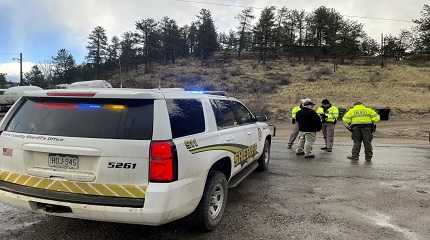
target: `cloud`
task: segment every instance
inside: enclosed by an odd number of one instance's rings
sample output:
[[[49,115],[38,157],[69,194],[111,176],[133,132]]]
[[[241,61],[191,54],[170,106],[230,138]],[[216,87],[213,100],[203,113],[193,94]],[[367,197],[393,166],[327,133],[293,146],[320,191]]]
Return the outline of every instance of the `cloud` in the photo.
[[[149,17],[159,19],[165,16],[169,16],[177,20],[180,25],[189,24],[193,21],[201,8],[207,8],[211,10],[214,16],[216,26],[219,31],[227,31],[236,29],[237,23],[235,17],[241,11],[241,7],[221,6],[172,0],[72,0],[30,0],[25,2],[9,0],[1,0],[0,7],[3,16],[0,16],[0,20],[6,16],[10,30],[9,49],[22,49],[26,43],[28,49],[32,50],[33,45],[41,45],[50,40],[42,37],[54,32],[56,36],[61,36],[51,48],[56,48],[48,51],[44,48],[40,51],[43,59],[31,59],[36,62],[50,57],[60,47],[71,49],[73,54],[78,57],[78,63],[86,53],[87,38],[89,33],[98,25],[102,26],[106,29],[109,36],[120,35],[126,31],[134,30],[136,20]],[[429,0],[414,0],[412,5],[410,1],[400,0],[362,0],[358,1],[352,0],[308,0],[304,1],[264,0],[194,0],[194,1],[218,3],[232,5],[263,7],[270,5],[285,6],[289,8],[304,9],[309,12],[322,5],[334,8],[346,15],[354,15],[375,17],[408,19],[417,17],[422,7]],[[363,23],[366,31],[373,37],[378,39],[381,32],[397,34],[402,29],[406,29],[413,25],[408,23],[359,19],[354,19]],[[259,9],[254,13],[259,16]],[[34,38],[42,38],[42,42]]]
[[[0,66],[0,73],[6,73],[8,81],[19,82],[20,76],[20,67],[18,62],[10,62],[6,63],[1,63]],[[36,63],[30,62],[23,62],[23,73],[25,73],[31,70],[31,69],[35,64]]]

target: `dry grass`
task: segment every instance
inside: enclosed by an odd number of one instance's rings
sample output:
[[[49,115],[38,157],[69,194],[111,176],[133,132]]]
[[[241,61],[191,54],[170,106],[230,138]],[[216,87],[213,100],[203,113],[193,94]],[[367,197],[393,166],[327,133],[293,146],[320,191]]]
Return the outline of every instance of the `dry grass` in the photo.
[[[296,104],[301,97],[306,96],[311,98],[318,102],[324,98],[328,98],[338,106],[347,107],[358,100],[375,107],[388,106],[393,109],[395,117],[410,118],[418,118],[423,114],[430,113],[430,67],[418,67],[398,65],[393,65],[383,69],[377,66],[339,66],[337,72],[333,73],[333,66],[327,63],[313,64],[299,64],[281,60],[273,62],[266,66],[260,65],[252,60],[234,61],[230,63],[206,67],[202,66],[199,61],[181,60],[177,65],[155,66],[153,74],[143,74],[143,67],[129,73],[124,77],[127,86],[134,87],[157,87],[160,80],[162,87],[204,88],[214,90],[224,90],[250,103],[257,111],[270,112],[275,119],[284,120],[288,118],[289,109]],[[114,75],[113,80],[118,78]]]

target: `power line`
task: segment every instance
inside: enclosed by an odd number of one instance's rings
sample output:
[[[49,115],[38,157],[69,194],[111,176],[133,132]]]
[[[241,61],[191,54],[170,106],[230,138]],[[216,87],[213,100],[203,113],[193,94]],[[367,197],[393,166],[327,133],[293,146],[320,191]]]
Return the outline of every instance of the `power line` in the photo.
[[[246,6],[244,5],[227,4],[223,3],[209,2],[204,1],[188,0],[173,0],[178,2],[193,3],[201,4],[212,5],[227,7],[247,8],[258,9],[265,9],[261,7]],[[405,19],[387,18],[376,17],[366,16],[346,15],[343,15],[343,16],[351,18],[366,19],[370,20],[383,21],[404,22],[411,23],[414,21]]]
[[[228,7],[248,8],[257,9],[265,9],[260,7],[255,7],[242,5],[226,4],[222,3],[208,2],[199,1],[189,0],[175,0],[173,1],[181,2],[192,3],[203,4],[212,5]]]
[[[388,18],[373,17],[361,16],[347,15],[343,15],[343,16],[352,18],[367,19],[372,20],[387,21],[402,22],[413,23],[413,20],[400,19]]]

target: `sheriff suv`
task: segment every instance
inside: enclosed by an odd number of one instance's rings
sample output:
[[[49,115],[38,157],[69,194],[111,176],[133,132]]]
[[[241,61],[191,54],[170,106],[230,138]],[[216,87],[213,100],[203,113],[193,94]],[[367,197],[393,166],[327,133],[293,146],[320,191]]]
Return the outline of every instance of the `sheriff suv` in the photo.
[[[139,89],[73,89],[31,92],[19,99],[2,120],[0,127],[0,145],[2,152],[0,159],[0,201],[18,208],[64,217],[148,225],[161,225],[191,215],[202,229],[208,231],[214,229],[220,221],[227,203],[228,189],[235,186],[256,169],[266,170],[269,164],[271,140],[274,134],[274,128],[265,122],[265,116],[255,116],[239,101],[230,97],[184,91],[180,89],[143,90]]]

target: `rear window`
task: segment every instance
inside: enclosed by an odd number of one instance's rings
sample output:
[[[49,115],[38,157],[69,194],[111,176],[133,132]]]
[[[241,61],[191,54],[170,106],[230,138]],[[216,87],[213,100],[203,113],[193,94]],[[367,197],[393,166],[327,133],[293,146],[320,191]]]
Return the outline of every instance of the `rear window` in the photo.
[[[173,138],[177,138],[191,135],[203,132],[205,131],[205,122],[202,103],[200,101],[193,99],[166,99],[168,109]]]
[[[154,100],[99,99],[76,99],[42,98],[28,98],[20,107],[9,122],[5,130],[11,132],[32,134],[74,137],[91,138],[117,139],[148,140],[152,139],[153,119],[153,106]]]

